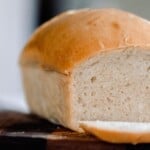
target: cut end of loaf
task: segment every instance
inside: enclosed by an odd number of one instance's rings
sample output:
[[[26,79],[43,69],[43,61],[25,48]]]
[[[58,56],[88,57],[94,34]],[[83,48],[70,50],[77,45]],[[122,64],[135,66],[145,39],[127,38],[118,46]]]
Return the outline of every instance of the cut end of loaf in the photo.
[[[143,143],[150,143],[150,123],[129,122],[109,121],[81,121],[80,123],[80,127],[87,132],[97,137],[101,140],[103,140],[107,142],[116,143],[130,143],[134,144]]]
[[[150,51],[144,48],[131,47],[125,49],[115,50],[110,53],[105,52],[100,54],[87,60],[87,61],[80,65],[74,71],[74,77],[72,86],[73,90],[73,109],[74,119],[82,121],[87,120],[126,121],[135,122],[133,121],[141,122],[145,122],[150,121],[150,68]]]

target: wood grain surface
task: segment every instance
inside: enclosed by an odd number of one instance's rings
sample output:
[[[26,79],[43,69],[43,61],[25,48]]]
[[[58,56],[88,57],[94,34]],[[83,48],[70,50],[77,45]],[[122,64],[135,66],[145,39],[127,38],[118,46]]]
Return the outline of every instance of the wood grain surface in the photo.
[[[36,150],[67,150],[65,149],[74,150],[107,150],[137,150],[135,149],[142,150],[150,150],[150,144],[140,144],[136,145],[126,144],[114,144],[108,143],[101,141],[94,137],[90,135],[84,134],[80,134],[51,123],[34,115],[24,114],[17,112],[0,112],[0,150],[8,149],[17,150],[31,150],[29,149]]]

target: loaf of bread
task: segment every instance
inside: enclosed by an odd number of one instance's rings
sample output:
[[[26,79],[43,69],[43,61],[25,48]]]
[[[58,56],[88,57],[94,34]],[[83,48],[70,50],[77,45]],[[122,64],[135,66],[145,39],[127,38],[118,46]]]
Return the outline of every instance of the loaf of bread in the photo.
[[[55,123],[60,124],[66,127],[77,131],[81,131],[79,127],[79,121],[88,121],[92,120],[111,121],[144,122],[150,122],[150,22],[134,15],[130,13],[115,9],[82,9],[84,10],[68,11],[55,17],[37,29],[26,45],[21,55],[20,61],[26,98],[31,111]]]

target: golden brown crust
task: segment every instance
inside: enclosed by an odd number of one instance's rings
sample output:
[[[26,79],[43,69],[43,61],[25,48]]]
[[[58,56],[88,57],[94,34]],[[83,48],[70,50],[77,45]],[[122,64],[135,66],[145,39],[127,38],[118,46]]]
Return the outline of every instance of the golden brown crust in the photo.
[[[35,64],[44,68],[55,70],[59,72],[68,74],[74,67],[77,64],[84,60],[85,60],[94,55],[98,52],[105,51],[109,51],[123,47],[134,46],[139,46],[143,45],[145,46],[149,45],[150,41],[150,22],[143,19],[132,14],[122,11],[114,9],[86,9],[73,12],[66,12],[54,18],[43,25],[35,32],[25,47],[23,52],[21,56],[21,64]]]

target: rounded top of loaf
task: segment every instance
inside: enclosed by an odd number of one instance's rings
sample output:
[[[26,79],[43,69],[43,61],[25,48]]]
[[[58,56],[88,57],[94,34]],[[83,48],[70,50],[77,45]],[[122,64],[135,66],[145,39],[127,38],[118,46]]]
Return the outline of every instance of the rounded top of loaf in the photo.
[[[105,51],[109,51],[125,47],[134,46],[145,46],[149,45],[150,41],[150,22],[127,12],[115,9],[84,9],[80,10],[75,10],[65,12],[55,17],[47,22],[37,29],[30,39],[22,52],[20,61],[22,65],[36,65],[41,67],[45,69],[54,70],[62,73],[69,74],[76,65],[100,52]]]

